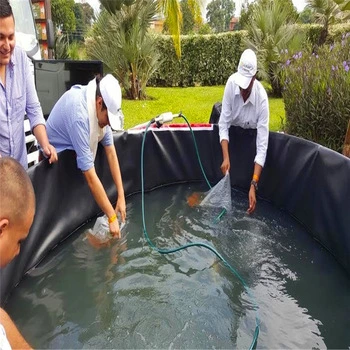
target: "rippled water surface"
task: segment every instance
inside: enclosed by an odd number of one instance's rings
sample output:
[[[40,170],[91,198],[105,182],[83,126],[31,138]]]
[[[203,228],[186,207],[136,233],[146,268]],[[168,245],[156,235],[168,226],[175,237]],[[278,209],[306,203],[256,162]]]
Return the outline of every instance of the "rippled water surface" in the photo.
[[[188,206],[187,199],[194,191],[206,190],[202,185],[188,184],[163,188],[146,194],[146,224],[150,238],[159,248],[169,248],[191,242],[203,242],[216,248],[238,272],[249,288],[251,294],[247,293],[242,283],[211,251],[196,247],[169,255],[161,255],[150,248],[142,235],[141,195],[130,196],[127,201],[128,218],[120,241],[113,241],[109,246],[93,247],[86,238],[86,232],[95,222],[89,224],[55,250],[17,286],[7,306],[8,311],[27,340],[36,348],[114,348],[133,349],[156,348],[207,349],[250,348],[257,314],[261,323],[257,348],[273,349],[350,348],[350,279],[336,261],[293,220],[267,203],[259,201],[255,215],[247,216],[247,196],[237,191],[232,192],[233,212],[214,222],[220,211]]]

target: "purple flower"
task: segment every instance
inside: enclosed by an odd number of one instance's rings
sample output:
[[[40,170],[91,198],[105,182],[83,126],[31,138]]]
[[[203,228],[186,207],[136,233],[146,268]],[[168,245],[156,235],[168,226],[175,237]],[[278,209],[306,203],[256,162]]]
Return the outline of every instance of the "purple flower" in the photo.
[[[300,59],[302,56],[302,52],[300,51],[298,55]]]
[[[289,66],[291,62],[289,59],[286,61],[286,66]]]
[[[332,65],[332,71],[335,71],[336,68]]]
[[[346,65],[344,68],[346,72],[348,72],[350,68],[349,65]]]
[[[346,64],[347,66],[347,61],[343,61],[343,66],[345,69]]]
[[[334,47],[334,45],[332,43],[330,46],[330,51],[332,51]]]

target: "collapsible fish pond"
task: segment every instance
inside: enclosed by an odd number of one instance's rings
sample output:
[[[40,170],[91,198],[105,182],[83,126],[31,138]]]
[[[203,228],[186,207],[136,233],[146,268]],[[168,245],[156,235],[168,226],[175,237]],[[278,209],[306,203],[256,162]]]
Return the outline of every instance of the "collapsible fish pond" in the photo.
[[[26,338],[34,347],[51,348],[348,348],[350,344],[350,223],[350,159],[314,143],[284,134],[271,132],[266,162],[259,184],[257,209],[253,215],[245,214],[248,204],[247,194],[253,169],[256,135],[254,131],[231,127],[230,136],[232,211],[216,220],[219,211],[188,206],[187,198],[192,192],[209,190],[203,174],[213,187],[222,177],[220,166],[222,158],[217,125],[188,126],[152,128],[145,134],[145,129],[114,134],[114,140],[120,162],[127,201],[127,221],[120,239],[98,248],[90,246],[85,234],[100,213],[81,172],[77,169],[74,151],[64,151],[59,156],[59,162],[51,166],[45,161],[28,170],[35,188],[37,205],[34,223],[18,257],[1,272],[1,300]],[[97,171],[112,201],[117,197],[103,149],[99,148],[95,164]],[[191,245],[188,249],[166,254],[159,254],[184,245]]]

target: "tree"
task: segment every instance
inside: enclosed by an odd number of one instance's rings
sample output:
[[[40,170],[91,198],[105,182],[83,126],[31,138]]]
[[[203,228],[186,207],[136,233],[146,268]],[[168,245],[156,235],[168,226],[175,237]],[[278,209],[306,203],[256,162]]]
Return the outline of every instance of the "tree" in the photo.
[[[321,24],[323,27],[319,39],[318,44],[319,46],[323,45],[326,41],[328,36],[329,26],[336,23],[341,22],[344,18],[344,14],[337,3],[332,0],[307,0],[307,5],[311,10],[315,19],[316,23]]]
[[[193,33],[198,32],[199,28],[203,25],[203,20],[201,16],[200,16],[196,18],[195,15],[190,6],[190,2],[193,0],[180,0],[180,6],[182,18],[181,27],[181,34],[186,35]],[[168,22],[166,18],[163,25],[163,33],[167,34],[171,34],[170,33]]]
[[[198,30],[198,34],[204,35],[208,34],[212,34],[212,30],[208,23],[204,23],[204,24],[200,26]]]
[[[268,6],[271,1],[272,0],[259,0],[251,3],[246,2],[243,6],[241,11],[240,22],[241,29],[246,29],[246,27],[249,23],[253,15],[254,11],[258,11],[256,10]],[[287,20],[293,22],[298,18],[298,13],[296,8],[293,4],[292,0],[275,0],[278,1],[285,8],[285,12],[289,15],[287,15]]]
[[[187,0],[181,0],[180,4],[182,15],[182,20],[183,18],[182,25],[181,29],[182,27],[181,33],[184,34],[188,34],[194,31],[195,27],[195,20],[192,12],[189,6],[189,1]]]
[[[158,7],[159,11],[163,13],[166,19],[167,25],[170,32],[172,36],[176,53],[179,58],[181,55],[180,34],[181,30],[182,16],[179,0],[158,0]],[[114,14],[121,10],[123,6],[130,6],[133,2],[133,0],[99,0],[102,6],[107,9],[109,13]],[[200,0],[189,0],[189,5],[194,15],[196,21],[201,15],[200,6],[199,4]]]
[[[284,0],[276,0],[265,2],[261,1],[254,9],[250,21],[246,26],[248,34],[245,44],[257,53],[259,69],[259,76],[271,84],[274,95],[281,96],[281,91],[280,72],[282,64],[281,52],[289,51],[290,52],[295,52],[299,51],[303,42],[303,37],[297,33],[296,28],[293,21],[290,16],[290,9],[285,4]]]
[[[229,29],[230,22],[234,14],[235,10],[235,3],[231,0],[212,0],[207,6],[207,12],[206,17],[209,24],[214,30],[216,33],[221,32],[228,31]]]
[[[75,32],[72,33],[71,40],[82,41],[84,40],[84,33],[86,32],[86,28],[83,17],[83,12],[82,8],[81,3],[75,3],[74,9],[74,13],[76,21],[76,27]]]
[[[69,33],[73,32],[76,28],[76,20],[74,14],[74,9],[75,5],[74,0],[51,0],[51,5],[52,19],[57,29],[61,29],[64,32]]]
[[[298,20],[299,22],[305,24],[314,22],[313,21],[313,17],[311,9],[307,6],[306,6],[303,11],[299,14],[299,18]]]
[[[147,82],[150,77],[157,68],[159,64],[159,55],[156,49],[156,43],[154,38],[148,31],[152,19],[156,13],[157,5],[155,0],[136,0],[132,5],[123,7],[113,15],[104,10],[102,11],[94,24],[91,32],[91,36],[86,39],[86,47],[87,53],[90,58],[101,60],[107,69],[115,75],[123,87],[129,99],[141,99],[146,97],[145,91]]]
[[[72,33],[72,40],[81,41],[83,41],[86,34],[88,30],[91,26],[93,20],[95,19],[94,12],[93,8],[87,3],[75,3],[74,9],[74,13],[76,20],[76,29],[74,33]]]
[[[336,4],[338,4],[342,12],[343,11],[350,11],[350,0],[334,0]]]
[[[239,20],[240,26],[241,29],[245,29],[245,27],[249,22],[249,17],[250,19],[254,8],[254,3],[250,4],[248,3],[244,3],[242,6]]]
[[[84,22],[88,28],[92,25],[92,22],[96,19],[95,17],[94,10],[89,3],[85,2],[86,3],[81,3],[82,8],[84,17]]]

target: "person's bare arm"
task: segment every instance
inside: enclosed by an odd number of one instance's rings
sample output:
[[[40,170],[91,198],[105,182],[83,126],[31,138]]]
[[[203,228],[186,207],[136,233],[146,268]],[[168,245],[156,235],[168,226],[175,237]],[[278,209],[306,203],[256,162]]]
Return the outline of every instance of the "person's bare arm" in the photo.
[[[90,189],[94,198],[101,209],[105,213],[109,220],[113,218],[112,222],[109,221],[109,225],[111,234],[120,238],[120,232],[118,220],[115,217],[115,212],[113,207],[109,200],[109,199],[101,182],[97,175],[94,167],[83,173]]]
[[[230,164],[229,153],[228,144],[228,140],[224,139],[221,141],[222,153],[223,161],[221,165],[221,170],[224,176],[226,173],[230,171]]]
[[[122,180],[121,172],[117,155],[114,145],[105,146],[105,150],[112,177],[116,186],[118,197],[115,210],[116,212],[120,212],[122,222],[125,222],[126,214],[126,207],[124,191]]]
[[[21,334],[16,326],[10,317],[4,309],[0,308],[0,322],[4,328],[6,332],[6,335],[12,349],[32,349],[32,348],[27,342]]]
[[[249,207],[247,211],[249,215],[250,214],[253,213],[256,207],[256,191],[254,185],[253,186],[251,183],[248,197],[249,199]],[[262,171],[262,166],[256,163],[255,162],[254,168],[254,172],[253,179],[255,178],[256,183],[257,182],[256,178],[259,179]]]

